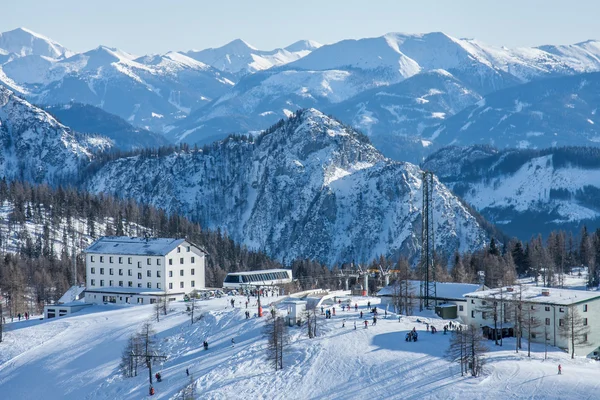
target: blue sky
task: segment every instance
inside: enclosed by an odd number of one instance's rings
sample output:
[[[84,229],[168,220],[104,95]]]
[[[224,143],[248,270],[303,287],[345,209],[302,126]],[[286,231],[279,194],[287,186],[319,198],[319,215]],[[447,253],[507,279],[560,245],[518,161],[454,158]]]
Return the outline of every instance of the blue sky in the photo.
[[[442,31],[452,36],[475,38],[491,44],[511,47],[550,44],[567,44],[592,39],[600,39],[600,1],[596,0],[503,0],[499,1],[477,0],[306,0],[293,2],[285,0],[221,0],[217,1],[191,0],[107,0],[99,1],[77,0],[12,0],[9,7],[1,7],[0,32],[23,26],[52,38],[74,51],[85,51],[101,44],[122,49],[136,54],[161,53],[170,50],[186,50],[220,46],[236,38],[241,38],[258,48],[267,49],[286,46],[299,39],[311,39],[324,43],[330,43],[346,38],[357,38],[383,35],[388,32],[404,32],[413,33]]]

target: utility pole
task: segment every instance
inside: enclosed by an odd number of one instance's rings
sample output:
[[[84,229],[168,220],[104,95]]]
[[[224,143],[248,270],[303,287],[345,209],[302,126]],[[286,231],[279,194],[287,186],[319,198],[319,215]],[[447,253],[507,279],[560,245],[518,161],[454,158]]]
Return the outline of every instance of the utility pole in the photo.
[[[434,266],[435,254],[433,210],[433,200],[434,184],[433,173],[430,171],[422,171],[422,207],[421,254],[420,267],[421,271],[420,290],[420,308],[421,312],[425,308],[429,309],[434,305],[436,294],[435,265]]]
[[[149,380],[150,390],[152,387],[153,382],[152,375],[152,360],[155,359],[159,359],[166,360],[167,357],[163,355],[152,355],[147,353],[145,354],[134,354],[132,351],[131,357],[145,357],[149,372]]]

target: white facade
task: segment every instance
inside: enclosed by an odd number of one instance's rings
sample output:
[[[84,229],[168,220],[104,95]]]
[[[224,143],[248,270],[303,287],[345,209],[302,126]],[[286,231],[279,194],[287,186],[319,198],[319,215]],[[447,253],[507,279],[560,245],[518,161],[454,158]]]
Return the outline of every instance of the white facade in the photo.
[[[68,316],[86,307],[92,305],[80,302],[73,302],[71,303],[67,303],[48,305],[44,305],[44,319],[50,319],[60,317]]]
[[[532,342],[544,343],[571,351],[571,341],[560,334],[560,326],[565,323],[564,318],[569,309],[576,309],[583,320],[583,324],[588,326],[587,343],[575,346],[575,354],[583,356],[591,356],[595,357],[600,355],[600,292],[594,292],[574,290],[523,286],[521,290],[517,287],[501,288],[466,294],[468,313],[463,319],[466,324],[475,325],[481,328],[487,327],[494,328],[494,318],[490,308],[496,301],[498,320],[496,325],[500,329],[500,318],[504,328],[513,329],[515,317],[514,307],[520,302],[524,302],[521,309],[522,329],[522,337],[528,338],[526,317],[530,316],[538,320],[540,324],[532,334]]]
[[[156,296],[167,297],[171,299],[182,299],[185,294],[205,288],[205,251],[183,239],[155,238],[103,237],[86,249],[86,301],[96,303],[107,302],[105,296],[112,296],[108,302],[132,303],[132,295],[135,304],[143,304],[147,302],[137,300]]]

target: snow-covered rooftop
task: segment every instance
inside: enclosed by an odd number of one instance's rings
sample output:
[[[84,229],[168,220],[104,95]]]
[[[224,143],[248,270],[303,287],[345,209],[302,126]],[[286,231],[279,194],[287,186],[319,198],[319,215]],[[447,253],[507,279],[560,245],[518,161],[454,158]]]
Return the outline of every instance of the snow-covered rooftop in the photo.
[[[520,287],[518,286],[491,289],[465,294],[465,297],[474,298],[500,298],[501,296],[505,299],[515,298],[519,298],[519,290],[522,289],[522,300],[526,302],[531,302],[547,304],[564,305],[570,305],[598,298],[600,298],[600,291],[588,291],[568,289],[547,288],[524,285]],[[548,295],[543,295],[541,291],[548,291]]]
[[[64,304],[69,303],[82,298],[83,297],[82,295],[86,288],[85,286],[79,286],[75,285],[77,286],[73,286],[56,302],[59,304]]]
[[[91,293],[105,293],[136,294],[145,294],[160,295],[165,294],[165,291],[159,289],[143,288],[121,287],[101,287],[99,288],[87,289],[86,292]]]
[[[164,238],[155,238],[127,237],[116,236],[114,237],[104,237],[99,239],[87,248],[85,252],[95,254],[111,254],[134,255],[165,255],[174,249],[185,241],[184,239]]]
[[[436,297],[439,299],[443,299],[464,300],[464,295],[473,292],[479,291],[482,287],[482,285],[461,283],[439,282],[436,285]],[[409,291],[412,291],[413,295],[419,295],[421,281],[413,280],[409,280],[410,287]],[[391,296],[394,292],[393,284],[381,289],[377,294],[379,296]]]

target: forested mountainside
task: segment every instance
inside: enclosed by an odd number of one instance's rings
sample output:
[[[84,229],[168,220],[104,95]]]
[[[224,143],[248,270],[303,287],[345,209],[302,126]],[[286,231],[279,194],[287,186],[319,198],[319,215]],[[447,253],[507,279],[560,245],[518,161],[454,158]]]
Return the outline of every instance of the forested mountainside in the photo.
[[[90,162],[95,152],[108,149],[112,146],[111,142],[105,138],[78,134],[60,123],[46,112],[22,99],[0,85],[0,175],[12,179],[21,179],[39,183],[43,182],[56,183],[69,181],[76,177],[79,170]]]
[[[600,105],[600,73],[596,72],[532,82],[492,93],[443,122],[439,126],[426,129],[423,135],[441,146],[449,144],[460,145],[486,144],[501,148],[541,148],[563,146],[600,146],[600,120],[598,112]]]
[[[59,299],[73,282],[73,254],[77,259],[77,282],[83,282],[85,272],[83,250],[96,239],[105,235],[125,235],[142,237],[147,234],[156,237],[185,237],[202,247],[210,254],[207,258],[206,283],[212,287],[220,287],[227,271],[273,268],[282,266],[263,253],[251,250],[236,243],[220,230],[210,231],[175,213],[169,214],[152,206],[138,204],[132,200],[121,200],[105,195],[93,195],[73,189],[60,188],[54,189],[46,185],[33,185],[21,182],[8,182],[2,178],[0,185],[0,293],[23,302],[30,301],[32,306]],[[24,310],[25,304],[13,304],[17,309]],[[303,261],[304,265],[314,265],[309,261]]]
[[[44,109],[65,125],[77,132],[87,134],[104,136],[112,141],[114,148],[126,151],[145,148],[154,148],[167,145],[168,142],[163,135],[141,128],[137,128],[118,116],[107,112],[100,108],[90,105],[72,102],[67,104],[47,106]]]
[[[593,147],[571,147],[536,150],[500,150],[487,146],[445,147],[429,157],[423,164],[423,168],[435,172],[444,183],[491,222],[495,224],[507,234],[526,240],[539,233],[546,235],[553,230],[562,229],[577,233],[584,224],[590,229],[600,228],[600,149]]]
[[[135,156],[116,159],[102,166],[94,166],[84,181],[85,188],[94,193],[110,193],[187,215],[213,230],[219,227],[235,240],[252,248],[261,249],[278,259],[286,262],[302,257],[317,259],[330,265],[346,261],[368,261],[380,255],[397,258],[402,254],[410,258],[418,254],[420,232],[421,192],[421,171],[416,165],[388,160],[373,147],[365,136],[316,110],[302,110],[255,137],[233,137],[196,151],[181,151],[163,155],[150,152]],[[434,199],[435,236],[438,251],[449,256],[456,250],[465,251],[483,247],[488,239],[488,234],[463,204],[436,180]]]

